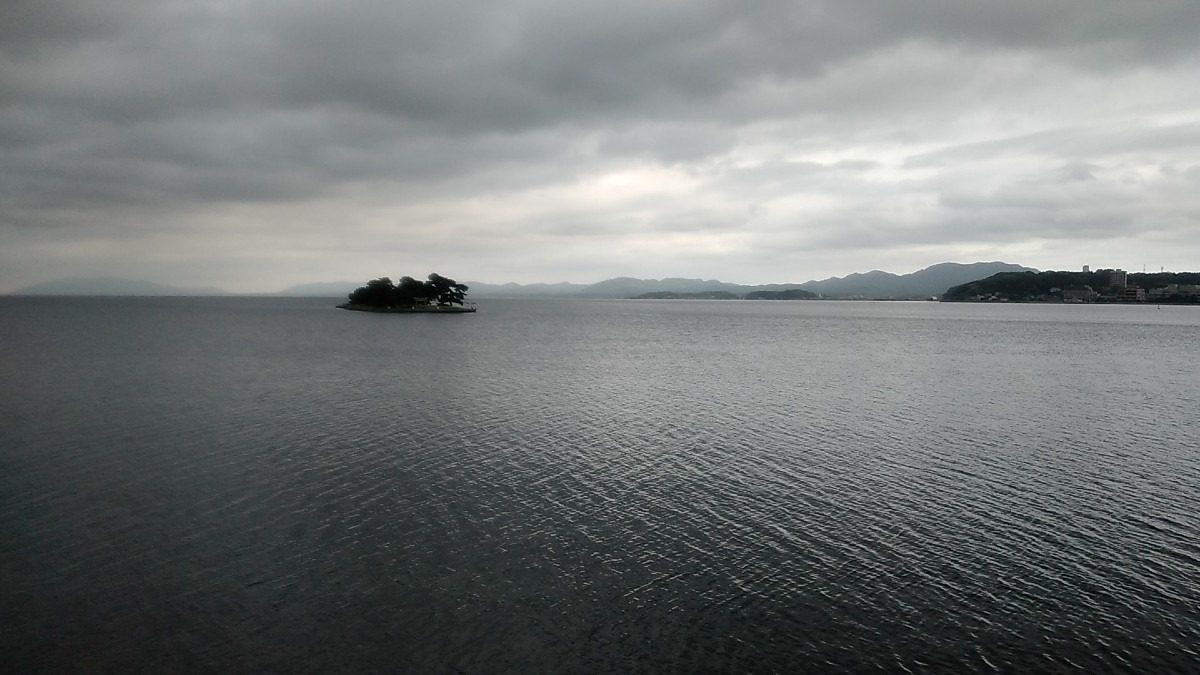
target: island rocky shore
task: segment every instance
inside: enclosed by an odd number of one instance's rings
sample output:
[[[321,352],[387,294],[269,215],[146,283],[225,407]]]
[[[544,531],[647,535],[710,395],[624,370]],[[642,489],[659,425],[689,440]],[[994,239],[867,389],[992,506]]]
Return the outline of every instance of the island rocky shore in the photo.
[[[475,313],[477,308],[473,305],[465,306],[446,306],[426,305],[390,307],[351,303],[344,303],[336,306],[345,310],[381,313]]]

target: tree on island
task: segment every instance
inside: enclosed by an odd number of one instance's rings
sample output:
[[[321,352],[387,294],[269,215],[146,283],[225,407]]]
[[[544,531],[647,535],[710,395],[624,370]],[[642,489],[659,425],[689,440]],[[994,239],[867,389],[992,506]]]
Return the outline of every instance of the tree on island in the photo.
[[[404,276],[397,283],[395,289],[395,304],[399,306],[412,306],[428,304],[430,296],[430,292],[425,283],[417,280],[409,276]]]
[[[439,305],[463,304],[468,287],[453,280],[439,275],[431,272],[425,286]]]
[[[350,302],[354,304],[377,307],[395,306],[396,289],[389,277],[383,277],[369,281],[365,286],[358,288],[349,295]]]
[[[409,276],[403,276],[395,285],[387,276],[373,280],[349,294],[349,304],[368,307],[388,308],[420,307],[435,304],[439,306],[463,305],[468,286],[432,272],[424,283]]]

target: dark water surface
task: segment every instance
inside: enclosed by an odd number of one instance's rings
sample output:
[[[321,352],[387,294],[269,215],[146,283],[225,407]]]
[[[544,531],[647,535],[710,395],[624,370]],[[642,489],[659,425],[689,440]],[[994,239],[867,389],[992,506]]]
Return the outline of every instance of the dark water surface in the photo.
[[[0,658],[6,672],[904,672],[1200,672],[1200,310],[1179,307],[942,305],[927,303],[588,301],[482,301],[475,316],[377,315],[338,311],[328,299],[2,299],[0,305]]]

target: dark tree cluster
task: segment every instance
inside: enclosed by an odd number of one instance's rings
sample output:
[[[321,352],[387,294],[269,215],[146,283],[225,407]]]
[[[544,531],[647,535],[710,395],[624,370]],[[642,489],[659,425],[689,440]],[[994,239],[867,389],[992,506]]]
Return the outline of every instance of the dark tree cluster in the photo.
[[[387,276],[372,280],[364,286],[358,288],[349,295],[350,304],[371,307],[389,308],[404,307],[463,305],[468,286],[432,272],[424,283],[406,275],[394,284]]]
[[[802,289],[789,289],[780,291],[754,291],[746,295],[744,299],[751,300],[807,300],[817,298],[816,294]]]
[[[732,292],[716,290],[714,291],[684,292],[668,291],[659,291],[644,293],[631,299],[698,299],[721,300],[736,300],[740,297]]]

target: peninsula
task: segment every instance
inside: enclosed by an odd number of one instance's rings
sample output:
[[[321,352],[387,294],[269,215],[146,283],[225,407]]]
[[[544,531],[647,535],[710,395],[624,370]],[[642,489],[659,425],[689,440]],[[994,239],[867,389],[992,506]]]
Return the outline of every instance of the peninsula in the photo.
[[[943,302],[1022,302],[1115,303],[1200,304],[1200,272],[1131,273],[1120,269],[1102,269],[1093,271],[1086,267],[1081,271],[1007,272],[948,288],[941,298]]]
[[[348,302],[337,306],[346,310],[386,313],[473,313],[477,309],[473,306],[467,306],[464,301],[468,286],[432,272],[424,283],[408,276],[401,277],[395,284],[387,276],[375,279],[349,293]]]

